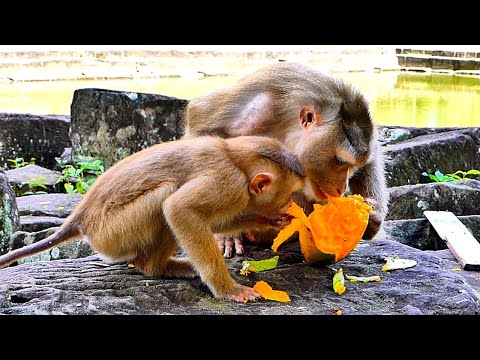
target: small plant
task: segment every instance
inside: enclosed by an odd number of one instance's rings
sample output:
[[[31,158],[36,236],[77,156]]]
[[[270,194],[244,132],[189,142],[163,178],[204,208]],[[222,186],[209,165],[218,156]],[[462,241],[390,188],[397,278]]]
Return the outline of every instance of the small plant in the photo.
[[[33,178],[26,181],[28,185],[29,191],[26,192],[21,195],[29,195],[46,194],[47,192],[40,190],[39,192],[38,188],[44,189],[48,189],[47,188],[43,183],[46,179],[46,177],[36,177],[38,178]]]
[[[436,182],[441,182],[460,181],[473,179],[472,178],[468,176],[475,175],[480,175],[480,171],[475,169],[470,169],[472,170],[466,171],[459,170],[454,173],[444,174],[439,171],[435,171],[435,174],[428,174],[427,172],[423,172],[422,175],[428,177],[432,180]]]
[[[31,158],[29,162],[25,162],[23,157],[18,157],[14,159],[6,159],[8,160],[6,161],[11,163],[11,168],[13,169],[17,169],[25,166],[29,164],[34,165],[36,160],[34,157]]]
[[[104,167],[102,164],[102,160],[96,159],[83,161],[79,161],[74,165],[63,165],[60,158],[56,158],[57,163],[63,168],[62,172],[62,176],[57,179],[56,183],[64,182],[65,191],[69,194],[74,194],[76,193],[85,194],[91,185],[96,179],[100,175],[104,172]]]

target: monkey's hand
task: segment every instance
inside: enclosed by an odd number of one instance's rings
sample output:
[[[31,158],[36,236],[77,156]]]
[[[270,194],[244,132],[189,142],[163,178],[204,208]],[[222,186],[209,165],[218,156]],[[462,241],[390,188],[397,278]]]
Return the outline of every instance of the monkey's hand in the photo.
[[[225,258],[232,258],[234,249],[236,255],[243,255],[244,251],[242,235],[241,233],[236,234],[215,234],[214,236],[221,253],[222,253]]]
[[[286,214],[274,219],[270,219],[270,225],[271,225],[275,228],[283,229],[285,226],[289,225],[294,217],[292,215],[288,214]]]
[[[373,238],[379,231],[382,225],[385,215],[386,214],[381,213],[376,206],[378,202],[374,199],[370,198],[366,198],[364,201],[373,207],[373,210],[369,212],[369,219],[367,227],[362,237],[364,239],[369,240]]]

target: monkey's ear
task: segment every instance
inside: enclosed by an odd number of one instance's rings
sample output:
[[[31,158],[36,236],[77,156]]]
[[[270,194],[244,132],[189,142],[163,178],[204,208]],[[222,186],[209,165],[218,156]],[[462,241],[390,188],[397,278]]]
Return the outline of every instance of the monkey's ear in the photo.
[[[307,128],[314,124],[318,124],[317,125],[321,123],[321,118],[319,114],[315,109],[316,108],[312,105],[308,105],[301,110],[300,115],[300,123],[302,127]]]
[[[249,189],[250,193],[254,195],[258,195],[264,191],[268,189],[268,187],[272,184],[273,180],[273,175],[269,173],[259,173],[250,181],[249,185]]]

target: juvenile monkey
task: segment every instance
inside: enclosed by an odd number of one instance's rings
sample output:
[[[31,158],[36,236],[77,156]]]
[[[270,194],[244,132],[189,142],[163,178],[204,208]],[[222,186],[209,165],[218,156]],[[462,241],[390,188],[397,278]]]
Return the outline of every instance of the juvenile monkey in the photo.
[[[277,140],[267,137],[245,136],[229,139],[211,136],[206,136],[159,144],[143,150],[120,161],[110,168],[97,179],[71,214],[54,234],[38,242],[10,252],[0,257],[0,269],[19,259],[53,247],[65,241],[87,236],[90,245],[102,256],[109,261],[130,261],[146,275],[172,277],[193,277],[199,275],[215,297],[228,299],[240,302],[257,299],[259,295],[251,288],[237,283],[229,273],[222,255],[218,249],[213,233],[217,232],[260,231],[272,228],[281,228],[289,224],[291,219],[286,212],[291,203],[293,193],[303,187],[303,171],[296,158],[287,151]],[[175,257],[179,246],[183,246],[188,258]]]
[[[388,195],[384,172],[384,159],[377,137],[377,130],[370,115],[367,101],[362,94],[350,84],[302,64],[283,62],[264,67],[244,77],[231,87],[217,90],[190,100],[185,112],[185,138],[209,134],[228,138],[243,135],[261,135],[279,139],[295,154],[303,166],[307,180],[303,194],[296,194],[295,199],[304,209],[307,214],[313,210],[312,203],[326,200],[326,194],[336,197],[343,195],[348,189],[351,193],[360,194],[375,208],[370,212],[369,223],[362,238],[372,239],[379,230],[387,212]],[[241,238],[237,236],[217,236],[221,247],[225,246],[225,256],[229,258],[232,254],[232,241],[235,240],[235,249],[238,254],[243,253]]]

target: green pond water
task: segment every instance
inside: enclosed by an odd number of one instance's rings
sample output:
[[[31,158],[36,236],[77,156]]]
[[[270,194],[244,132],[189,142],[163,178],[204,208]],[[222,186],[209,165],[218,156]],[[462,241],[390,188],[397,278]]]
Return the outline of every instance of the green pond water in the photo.
[[[402,72],[381,72],[377,73],[359,72],[333,74],[357,86],[369,99],[372,116],[377,124],[388,125],[427,127],[457,127],[480,126],[480,77]],[[82,88],[97,88],[161,94],[182,98],[189,99],[212,89],[230,85],[239,78],[235,76],[225,76],[223,77],[208,77],[201,79],[184,77],[147,79],[59,81],[0,83],[0,112],[69,115],[74,90]]]

